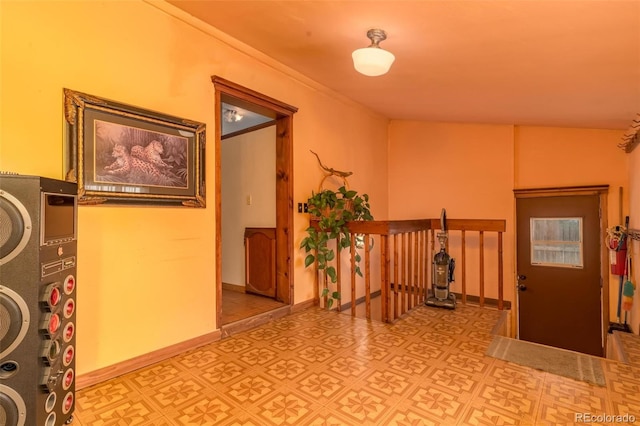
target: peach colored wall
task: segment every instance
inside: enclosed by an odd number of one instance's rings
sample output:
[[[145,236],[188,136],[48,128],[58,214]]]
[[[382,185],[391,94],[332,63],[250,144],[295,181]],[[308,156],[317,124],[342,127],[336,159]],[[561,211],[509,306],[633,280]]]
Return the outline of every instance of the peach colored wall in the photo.
[[[567,186],[609,184],[612,211],[609,218],[617,223],[618,219],[618,188],[627,186],[627,166],[624,152],[617,147],[622,132],[615,130],[579,129],[535,127],[516,127],[515,146],[515,174],[514,187],[519,188],[552,187]]]
[[[608,227],[623,223],[621,220],[619,188],[623,188],[623,205],[622,216],[627,215],[629,194],[627,160],[624,152],[617,147],[623,132],[614,130],[574,129],[534,127],[518,127],[516,131],[515,146],[515,174],[514,187],[522,188],[552,187],[609,184],[608,201]],[[618,277],[611,275],[609,281],[610,319],[615,321],[618,296]]]
[[[439,218],[442,208],[446,208],[448,218],[473,219],[507,219],[506,232],[504,236],[505,299],[513,301],[513,126],[469,124],[431,123],[393,120],[390,125],[389,138],[389,216],[394,219]],[[498,270],[496,233],[486,234],[485,243],[485,275],[486,297],[498,298],[497,283]],[[469,294],[479,295],[479,256],[477,232],[466,236],[467,290]],[[455,259],[460,260],[460,245],[458,237],[452,231],[450,250]],[[458,281],[452,285],[452,291],[461,291],[459,262],[457,268]]]
[[[330,166],[354,171],[353,186],[372,195],[375,210],[382,216],[387,212],[386,162],[387,120],[294,73],[283,66],[175,10],[164,2],[121,1],[0,2],[2,114],[0,125],[0,169],[55,178],[63,178],[63,128],[62,91],[65,87],[105,98],[206,123],[209,143],[206,155],[207,209],[116,206],[81,206],[79,213],[77,374],[85,374],[216,330],[214,172],[214,91],[210,76],[218,75],[299,108],[294,118],[294,201],[302,201],[317,186],[321,173],[308,149],[318,151]],[[308,220],[305,214],[296,214],[294,221],[294,260],[295,303],[309,300],[313,294],[311,275],[304,267],[302,251],[297,250]]]
[[[629,205],[630,229],[640,230],[640,148],[637,147],[632,153],[628,154],[629,168]],[[632,257],[632,281],[636,286],[633,305],[630,318],[630,322],[633,332],[637,334],[640,330],[640,298],[638,295],[640,292],[640,268],[640,241],[636,240],[631,243]]]
[[[377,121],[365,115],[357,115],[352,112],[345,116],[332,111],[326,100],[320,99],[317,104],[309,106],[306,110],[297,113],[302,116],[312,115],[319,118],[302,131],[297,126],[294,131],[295,136],[294,205],[306,201],[313,191],[317,191],[324,174],[311,150],[317,153],[325,166],[340,170],[354,172],[348,179],[349,187],[361,193],[366,193],[370,196],[372,213],[375,219],[383,220],[388,218],[387,181],[387,121]],[[313,282],[312,268],[304,269],[304,250],[297,250],[308,226],[308,217],[304,214],[296,214],[294,227],[297,236],[294,240],[294,283]],[[310,285],[300,289],[296,288],[296,303],[313,298],[313,289]],[[377,256],[380,251],[375,251],[372,256]]]
[[[507,220],[504,251],[505,267],[505,298],[513,301],[515,269],[514,200],[513,189],[606,184],[610,185],[608,212],[609,225],[619,223],[619,206],[618,188],[623,186],[623,211],[627,214],[629,193],[638,204],[638,196],[628,188],[629,170],[631,179],[639,179],[632,166],[628,168],[625,154],[616,146],[623,132],[611,130],[502,126],[401,121],[391,121],[389,137],[389,216],[395,219],[439,216],[441,208],[445,207],[449,218],[494,218]],[[470,284],[477,280],[478,258],[471,252],[467,255]],[[611,312],[614,316],[617,302],[617,283],[612,275],[610,289]],[[486,281],[488,297],[496,297],[495,280]],[[488,269],[485,277],[494,277],[493,269]],[[453,255],[459,257],[454,238]],[[486,265],[492,268],[493,261],[487,258]],[[459,290],[459,283],[454,283],[453,290]],[[492,250],[490,241],[486,251]],[[469,292],[474,295],[474,288],[470,287]]]

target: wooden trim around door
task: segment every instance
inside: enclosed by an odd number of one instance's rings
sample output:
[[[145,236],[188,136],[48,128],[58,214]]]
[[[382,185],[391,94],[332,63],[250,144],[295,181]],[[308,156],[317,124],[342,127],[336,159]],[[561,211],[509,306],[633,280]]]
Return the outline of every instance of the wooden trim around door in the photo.
[[[609,257],[608,251],[605,245],[605,238],[608,226],[608,197],[609,185],[594,185],[592,186],[558,187],[542,188],[522,189],[514,189],[515,198],[553,197],[556,196],[576,196],[595,195],[599,196],[600,216],[600,237],[599,237],[601,249],[600,259],[602,307],[602,315],[601,322],[603,337],[603,346],[606,352],[607,336],[609,325]],[[516,297],[515,303],[516,305],[515,316],[518,317],[518,302]],[[515,253],[515,265],[517,265],[517,247]],[[517,220],[517,210],[516,213],[516,222]]]
[[[222,328],[222,271],[221,234],[222,228],[221,205],[221,128],[220,119],[222,102],[230,101],[241,107],[275,119],[276,133],[276,201],[276,299],[291,306],[293,299],[293,267],[292,263],[293,247],[293,115],[297,112],[297,108],[217,76],[212,76],[211,79],[215,89],[215,192],[216,224],[215,253],[216,307],[216,328]]]
[[[569,196],[576,195],[596,195],[604,193],[607,194],[609,189],[609,185],[596,185],[592,186],[557,187],[521,189],[514,189],[515,198],[536,197]]]

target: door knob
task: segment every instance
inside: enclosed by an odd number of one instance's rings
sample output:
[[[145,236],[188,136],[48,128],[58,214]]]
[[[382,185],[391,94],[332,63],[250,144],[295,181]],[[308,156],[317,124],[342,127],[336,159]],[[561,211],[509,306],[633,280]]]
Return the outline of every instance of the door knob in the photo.
[[[519,290],[522,291],[526,291],[527,288],[526,285],[522,284],[519,284],[518,287]]]

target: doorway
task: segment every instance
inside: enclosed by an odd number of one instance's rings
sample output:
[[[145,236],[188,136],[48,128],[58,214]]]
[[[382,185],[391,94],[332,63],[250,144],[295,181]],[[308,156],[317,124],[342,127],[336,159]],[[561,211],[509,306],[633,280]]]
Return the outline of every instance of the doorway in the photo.
[[[602,242],[606,225],[606,195],[608,186],[542,190],[516,190],[516,234],[518,321],[518,335],[519,339],[598,356],[604,356],[604,340],[607,327],[605,320],[608,316],[608,275],[604,273],[606,251]]]
[[[293,113],[298,112],[296,108],[236,84],[217,76],[212,76],[215,92],[215,108],[217,117],[221,117],[223,103],[234,105],[272,119],[273,123],[261,124],[260,129],[268,124],[275,125],[275,193],[275,205],[276,213],[274,253],[275,271],[275,300],[286,305],[290,309],[293,299],[292,267],[293,239],[291,230],[293,226],[293,190],[292,171],[293,167],[292,148],[292,129]],[[215,129],[215,182],[216,236],[215,244],[216,254],[216,325],[222,330],[224,336],[222,310],[223,304],[222,261],[222,222],[221,151],[221,120],[217,119]]]

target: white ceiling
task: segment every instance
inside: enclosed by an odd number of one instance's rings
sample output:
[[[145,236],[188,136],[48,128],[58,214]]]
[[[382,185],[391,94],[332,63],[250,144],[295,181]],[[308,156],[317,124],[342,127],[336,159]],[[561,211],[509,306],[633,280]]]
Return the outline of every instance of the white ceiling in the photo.
[[[387,1],[331,0],[279,1],[169,0],[170,3],[323,85],[391,119],[594,128],[627,130],[640,109],[640,0],[405,0]],[[366,33],[369,28],[384,28],[389,38],[380,45],[395,54],[396,60],[388,74],[380,77],[366,77],[353,70],[351,51],[369,44]]]

